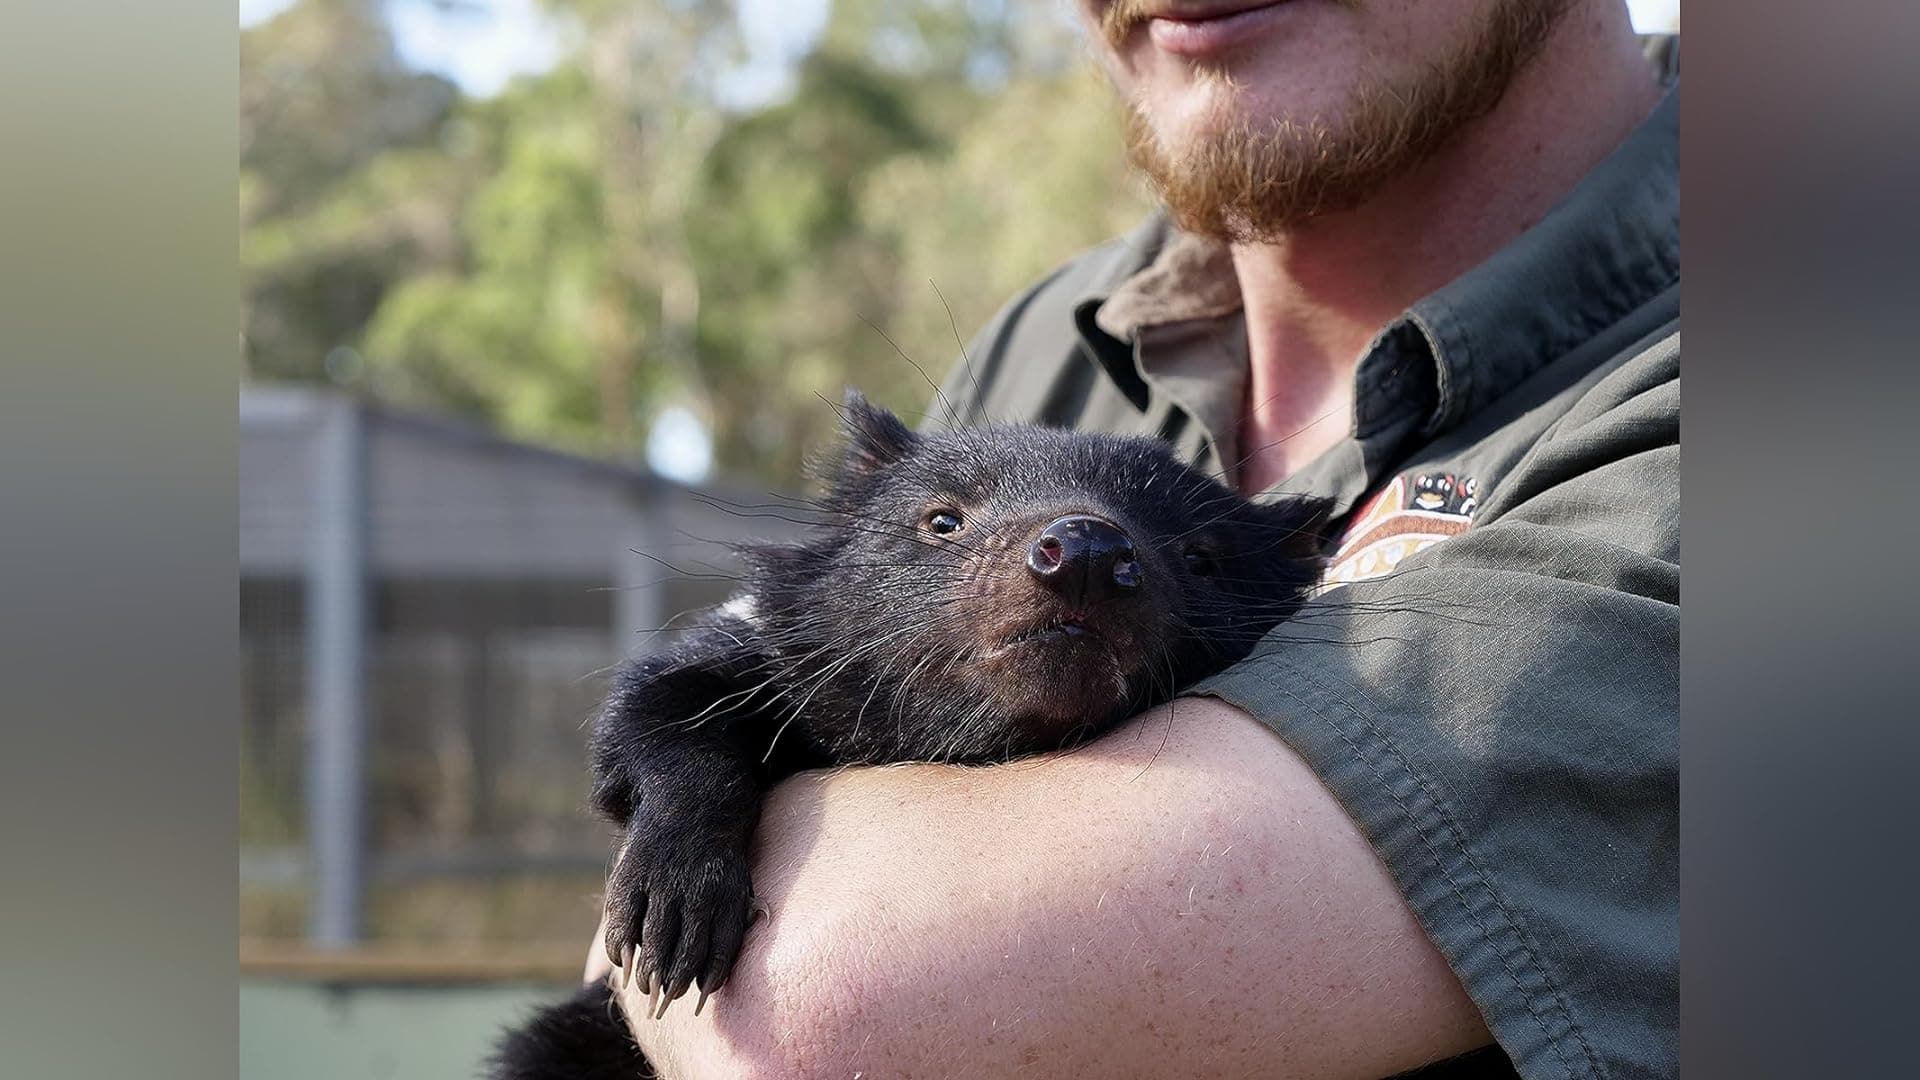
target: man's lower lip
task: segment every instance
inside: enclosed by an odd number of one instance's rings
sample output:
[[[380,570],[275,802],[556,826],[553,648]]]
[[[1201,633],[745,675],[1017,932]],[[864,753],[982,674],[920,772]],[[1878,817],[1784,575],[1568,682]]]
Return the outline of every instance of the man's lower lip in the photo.
[[[1223,52],[1235,47],[1262,31],[1290,0],[1276,0],[1268,4],[1216,17],[1192,20],[1157,17],[1149,20],[1149,36],[1153,45],[1160,50],[1178,55],[1199,57]]]

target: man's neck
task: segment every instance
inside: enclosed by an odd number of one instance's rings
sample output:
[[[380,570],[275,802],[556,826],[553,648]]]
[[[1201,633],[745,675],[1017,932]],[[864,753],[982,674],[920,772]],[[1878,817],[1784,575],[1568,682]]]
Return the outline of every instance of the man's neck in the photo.
[[[1445,149],[1353,210],[1313,219],[1272,243],[1234,245],[1232,253],[1245,307],[1251,372],[1240,441],[1245,458],[1237,478],[1242,491],[1263,491],[1350,434],[1355,371],[1370,341],[1408,306],[1468,271],[1536,223],[1648,115],[1660,93],[1620,4],[1579,6],[1569,12],[1536,58],[1517,77],[1495,110],[1463,131]]]

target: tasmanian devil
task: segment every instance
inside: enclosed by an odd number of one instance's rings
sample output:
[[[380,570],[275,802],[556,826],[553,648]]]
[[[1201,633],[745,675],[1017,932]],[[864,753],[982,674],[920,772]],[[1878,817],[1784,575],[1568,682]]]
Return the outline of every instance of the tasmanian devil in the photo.
[[[1011,425],[919,435],[852,392],[845,407],[848,446],[819,507],[823,521],[804,544],[746,548],[746,587],[669,651],[635,660],[618,672],[591,737],[592,804],[625,832],[607,888],[605,950],[627,978],[643,980],[659,1010],[697,986],[700,1006],[727,981],[750,921],[749,843],[767,787],[795,771],[824,765],[916,761],[985,763],[1061,748],[1101,730],[1244,656],[1258,638],[1293,611],[1319,573],[1322,504],[1304,498],[1257,505],[1174,457],[1163,442]],[[645,1064],[610,1004],[610,988],[597,983],[508,1036],[493,1062],[500,1079],[645,1076]]]

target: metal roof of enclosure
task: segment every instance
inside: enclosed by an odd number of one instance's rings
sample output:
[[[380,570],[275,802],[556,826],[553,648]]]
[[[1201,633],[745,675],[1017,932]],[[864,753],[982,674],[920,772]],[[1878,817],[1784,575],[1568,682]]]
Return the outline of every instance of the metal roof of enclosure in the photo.
[[[239,551],[242,575],[300,573],[311,553],[310,539],[332,493],[327,472],[342,463],[317,457],[331,432],[355,426],[364,445],[369,566],[377,573],[424,575],[597,573],[631,561],[629,548],[658,553],[667,547],[702,558],[726,556],[722,544],[701,544],[697,537],[736,540],[749,522],[755,534],[787,535],[792,528],[777,519],[755,518],[748,522],[712,503],[763,504],[767,494],[723,486],[685,488],[642,470],[522,444],[469,426],[356,401],[349,397],[294,388],[244,388],[240,396]],[[609,547],[607,538],[628,532],[639,542]],[[692,534],[652,542],[661,528]]]

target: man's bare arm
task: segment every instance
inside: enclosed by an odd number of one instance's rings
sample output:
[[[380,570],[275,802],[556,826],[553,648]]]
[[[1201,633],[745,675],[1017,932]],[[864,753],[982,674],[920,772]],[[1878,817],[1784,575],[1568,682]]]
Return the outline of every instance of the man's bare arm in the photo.
[[[700,1018],[677,1006],[661,1021],[634,1022],[643,1047],[665,1075],[686,1078],[759,1076],[1256,1076],[1377,1077],[1491,1042],[1478,1011],[1416,923],[1372,849],[1305,764],[1272,732],[1226,702],[1195,697],[1152,712],[1078,751],[994,767],[902,766],[806,775],[779,787],[768,802],[758,841],[756,886],[774,914],[754,927],[733,978]]]

